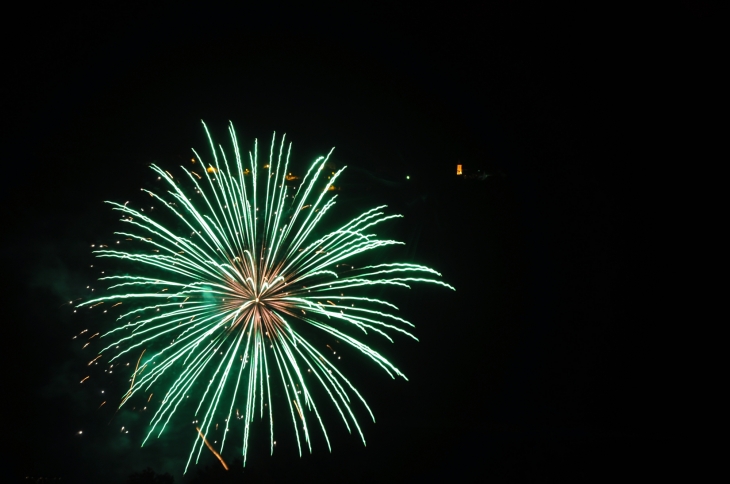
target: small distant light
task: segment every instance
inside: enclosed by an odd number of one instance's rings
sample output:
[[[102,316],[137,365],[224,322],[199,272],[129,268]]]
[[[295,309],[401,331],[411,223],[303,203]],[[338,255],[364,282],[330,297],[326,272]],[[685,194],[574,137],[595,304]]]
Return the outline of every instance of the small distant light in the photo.
[[[407,174],[406,179],[409,180],[410,178],[409,174],[408,176]]]

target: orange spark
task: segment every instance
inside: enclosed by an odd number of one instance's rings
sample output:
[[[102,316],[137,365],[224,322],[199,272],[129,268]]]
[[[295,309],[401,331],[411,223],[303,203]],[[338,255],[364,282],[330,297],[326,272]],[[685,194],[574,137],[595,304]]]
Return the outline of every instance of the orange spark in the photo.
[[[297,400],[293,400],[295,406],[299,414],[301,420],[304,421],[303,416],[299,407],[296,401]]]
[[[146,350],[146,348],[145,348],[140,355],[137,362],[133,376],[130,388],[126,395],[123,397],[123,401],[121,402],[120,406],[124,404],[131,394],[133,386],[134,386],[134,382],[141,359],[143,355]]]
[[[228,470],[228,467],[218,452],[211,446],[207,440],[204,435],[198,427],[196,427],[196,429],[199,433],[205,444],[208,448],[218,459],[221,463],[225,470]]]

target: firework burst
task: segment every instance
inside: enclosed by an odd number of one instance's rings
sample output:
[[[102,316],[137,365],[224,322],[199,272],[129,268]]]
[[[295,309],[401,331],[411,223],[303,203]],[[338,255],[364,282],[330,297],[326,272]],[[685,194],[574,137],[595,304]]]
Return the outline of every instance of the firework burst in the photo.
[[[309,389],[319,385],[350,432],[354,428],[366,442],[351,406],[355,397],[373,417],[364,399],[328,356],[302,335],[312,328],[364,354],[392,377],[405,377],[392,363],[360,339],[371,331],[392,342],[390,334],[397,332],[416,339],[409,330],[414,325],[393,313],[398,309],[392,303],[367,295],[369,286],[410,287],[411,283],[432,283],[451,289],[432,268],[410,263],[389,263],[352,267],[352,257],[401,242],[380,239],[370,232],[376,225],[401,216],[385,214],[385,206],[374,207],[321,237],[315,229],[335,204],[334,185],[344,168],[323,181],[321,174],[331,153],[314,161],[301,181],[288,172],[291,145],[282,138],[277,150],[274,134],[266,163],[259,162],[256,145],[246,158],[240,152],[232,124],[229,128],[234,154],[230,163],[222,147],[212,144],[212,162],[200,173],[185,169],[181,181],[156,165],[151,166],[168,188],[165,194],[144,190],[176,220],[175,229],[145,211],[110,201],[130,230],[116,233],[137,248],[133,250],[96,249],[95,256],[128,261],[137,273],[101,277],[110,285],[108,294],[79,304],[90,308],[103,303],[132,307],[118,317],[118,326],[101,337],[108,342],[99,353],[115,352],[110,363],[144,350],[131,377],[131,389],[123,396],[120,407],[137,393],[145,395],[164,376],[172,382],[159,402],[144,443],[153,435],[161,436],[176,410],[193,395],[200,395],[195,411],[197,428],[187,465],[198,459],[205,443],[199,436],[208,433],[218,417],[225,421],[220,446],[221,453],[235,419],[242,420],[244,464],[247,455],[250,427],[256,414],[268,420],[271,452],[275,449],[271,387],[286,400],[301,456],[303,442],[311,451],[310,426],[320,427],[329,448],[330,444],[320,412]]]

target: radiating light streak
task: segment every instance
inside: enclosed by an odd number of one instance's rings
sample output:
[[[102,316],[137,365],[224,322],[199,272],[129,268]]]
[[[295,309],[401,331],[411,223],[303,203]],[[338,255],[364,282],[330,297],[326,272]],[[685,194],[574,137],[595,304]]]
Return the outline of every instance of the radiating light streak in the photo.
[[[139,365],[140,361],[146,350],[146,348],[145,347],[140,355],[136,364],[135,369],[132,376],[132,379],[129,391],[127,392],[123,398],[122,402],[120,403],[120,407],[123,405],[132,393],[134,387],[134,383]],[[150,397],[151,399],[151,394]]]
[[[208,449],[215,455],[222,465],[227,472],[229,469],[225,462],[221,456],[209,443],[202,432],[201,432],[200,428],[196,427],[196,429],[203,440]]]
[[[296,401],[297,400],[292,400],[300,417],[301,420],[304,421],[304,418],[302,413]]]

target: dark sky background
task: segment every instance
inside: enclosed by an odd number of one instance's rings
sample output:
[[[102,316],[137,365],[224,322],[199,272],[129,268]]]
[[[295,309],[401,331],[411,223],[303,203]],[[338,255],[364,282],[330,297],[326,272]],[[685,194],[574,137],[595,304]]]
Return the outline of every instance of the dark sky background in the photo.
[[[250,4],[236,9],[132,6],[121,2],[107,6],[30,8],[9,21],[4,44],[3,142],[6,176],[1,193],[4,212],[2,247],[6,335],[4,400],[10,405],[6,418],[7,472],[22,476],[62,476],[65,482],[118,482],[147,467],[172,474],[178,482],[194,434],[177,431],[139,449],[147,420],[128,411],[115,417],[129,424],[130,434],[121,434],[109,405],[97,411],[103,388],[116,400],[124,393],[127,375],[81,384],[90,355],[73,336],[86,327],[108,328],[112,321],[78,319],[64,302],[81,297],[99,273],[93,271],[90,244],[107,240],[120,224],[103,200],[126,201],[152,182],[151,161],[172,171],[191,157],[190,147],[207,154],[208,145],[200,120],[206,121],[217,143],[227,143],[227,122],[233,120],[242,148],[249,149],[255,137],[266,144],[274,130],[294,142],[293,163],[302,167],[335,145],[334,163],[347,166],[338,209],[384,203],[406,217],[386,230],[408,243],[396,256],[437,268],[457,292],[418,287],[399,299],[404,316],[416,323],[417,343],[402,337],[392,346],[379,346],[410,379],[391,380],[373,364],[355,359],[347,368],[376,415],[377,424],[362,419],[367,446],[332,422],[333,453],[317,438],[313,455],[298,458],[283,424],[275,457],[265,456],[266,435],[253,435],[250,470],[283,482],[294,477],[322,482],[415,482],[471,479],[532,481],[586,479],[645,470],[655,438],[650,428],[649,322],[639,305],[640,259],[645,248],[640,236],[630,235],[646,213],[635,205],[637,181],[648,169],[637,140],[654,94],[647,75],[669,50],[681,62],[691,62],[690,40],[708,16],[705,8],[686,4],[661,13],[593,7],[586,11],[503,2],[477,8],[449,3],[437,8],[269,8]],[[491,174],[485,181],[456,179],[455,166],[459,160],[467,170]],[[654,29],[667,18],[677,23],[678,29]],[[232,447],[223,456],[230,464],[238,456]],[[218,463],[205,453],[199,468]]]

